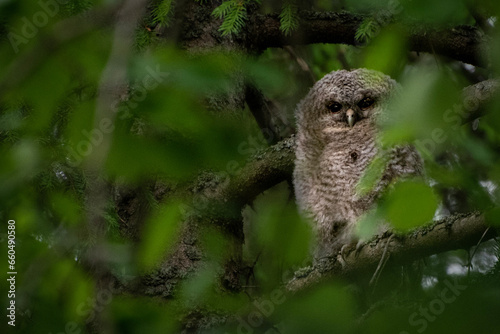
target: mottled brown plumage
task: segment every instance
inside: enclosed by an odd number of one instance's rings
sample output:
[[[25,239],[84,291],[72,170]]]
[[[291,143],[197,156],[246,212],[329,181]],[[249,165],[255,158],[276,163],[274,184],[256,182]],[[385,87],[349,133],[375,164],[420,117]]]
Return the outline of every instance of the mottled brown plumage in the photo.
[[[316,256],[328,256],[336,253],[342,245],[353,241],[355,225],[361,215],[370,209],[376,199],[387,185],[395,178],[402,175],[420,174],[422,167],[421,158],[411,146],[404,146],[382,151],[377,145],[376,138],[378,130],[377,120],[386,116],[387,100],[391,93],[398,89],[398,84],[391,78],[378,72],[365,69],[359,69],[351,71],[342,70],[330,73],[316,83],[299,105],[296,113],[297,123],[297,139],[296,162],[294,174],[294,186],[299,209],[312,221],[317,238]],[[379,182],[370,193],[360,196],[356,191],[356,186],[368,165],[379,154],[388,155],[385,170]]]

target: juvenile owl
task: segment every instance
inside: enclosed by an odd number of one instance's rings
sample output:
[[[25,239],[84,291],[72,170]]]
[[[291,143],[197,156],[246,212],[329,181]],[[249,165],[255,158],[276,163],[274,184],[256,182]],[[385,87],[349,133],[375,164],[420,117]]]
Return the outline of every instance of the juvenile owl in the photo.
[[[376,71],[364,69],[357,69],[352,71],[341,70],[329,73],[314,85],[307,95],[299,104],[296,112],[297,126],[297,144],[294,177],[294,186],[299,210],[311,220],[317,238],[316,257],[330,256],[336,254],[343,245],[355,241],[354,229],[360,216],[371,208],[377,198],[388,184],[398,176],[417,174],[421,174],[422,164],[419,154],[410,146],[402,146],[383,152],[377,145],[376,139],[378,128],[377,120],[388,116],[386,112],[387,100],[391,94],[398,89],[398,84],[388,76]],[[362,196],[357,194],[356,187],[369,163],[379,154],[386,155],[388,162],[378,183],[371,192]]]

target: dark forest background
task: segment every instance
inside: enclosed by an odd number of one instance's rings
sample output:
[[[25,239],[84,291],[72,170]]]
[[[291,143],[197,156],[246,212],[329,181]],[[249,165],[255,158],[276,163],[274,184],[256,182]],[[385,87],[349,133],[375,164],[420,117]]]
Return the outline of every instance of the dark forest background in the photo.
[[[4,314],[1,326],[12,333],[491,333],[500,327],[500,244],[496,238],[500,219],[500,100],[495,79],[500,69],[499,3],[495,1],[443,0],[350,0],[301,2],[293,0],[123,0],[53,0],[27,1],[2,0],[0,6],[0,236],[3,267],[0,304],[7,315],[9,305],[9,234],[15,220],[15,328]],[[425,160],[425,178],[395,183],[360,223],[359,233],[368,243],[361,249],[317,266],[310,262],[311,230],[296,212],[291,181],[294,156],[295,106],[315,82],[333,70],[361,67],[384,71],[402,84],[401,94],[391,102],[391,114],[378,137],[382,147],[412,143]],[[381,161],[374,161],[359,186],[369,188],[380,175]],[[392,223],[395,235],[372,236],[379,222]]]

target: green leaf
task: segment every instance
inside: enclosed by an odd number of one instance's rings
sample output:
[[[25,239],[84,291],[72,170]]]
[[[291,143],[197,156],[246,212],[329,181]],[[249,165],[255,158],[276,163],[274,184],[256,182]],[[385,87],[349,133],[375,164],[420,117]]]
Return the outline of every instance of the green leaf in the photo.
[[[302,295],[292,299],[282,306],[277,309],[278,319],[284,319],[282,332],[290,333],[354,333],[352,330],[355,322],[355,304],[352,296],[349,290],[331,282],[327,285],[323,285],[307,291]],[[283,299],[287,298],[287,295],[276,294],[277,296],[281,295]],[[279,298],[275,298],[276,304],[281,300]],[[281,292],[279,289],[275,292]]]
[[[355,38],[358,42],[362,43],[366,43],[367,42],[373,37],[374,37],[377,32],[380,28],[379,24],[378,24],[374,18],[370,17],[362,21],[359,27],[355,34]]]
[[[153,23],[162,26],[168,26],[169,20],[169,14],[171,13],[173,2],[173,0],[163,0],[158,4],[156,5],[152,11]]]
[[[402,70],[407,58],[407,51],[406,40],[399,30],[395,29],[383,30],[379,35],[375,37],[371,45],[367,48],[365,54],[364,67],[380,71],[393,77],[397,77],[400,71]]]
[[[192,173],[198,169],[201,163],[201,148],[193,144],[184,138],[175,137],[162,141],[121,133],[117,131],[114,135],[113,143],[111,147],[106,165],[108,172],[117,177],[123,177],[130,182],[138,182],[153,175],[160,174],[175,178],[189,177]],[[189,156],[186,152],[190,152]]]
[[[402,81],[402,90],[398,92],[390,102],[388,107],[388,111],[381,123],[384,128],[381,137],[382,144],[388,147],[404,143],[412,143],[423,155],[432,157],[441,151],[448,148],[450,136],[456,132],[461,115],[455,112],[460,90],[459,90],[456,78],[451,77],[447,71],[441,72],[427,66],[418,66],[407,71]]]
[[[64,93],[67,93],[67,89],[70,84],[69,76],[66,69],[61,66],[59,57],[47,58],[43,66],[39,68],[35,71],[22,83],[22,87],[16,92],[28,105],[32,106],[30,121],[27,125],[29,129],[34,131],[47,127],[57,109],[57,104],[61,102]],[[50,87],[50,91],[46,91],[45,87]]]
[[[233,34],[237,35],[241,30],[245,24],[246,17],[247,13],[245,4],[247,3],[243,1],[229,0],[224,2],[213,11],[212,15],[220,19],[224,17],[224,21],[219,29],[222,33],[222,36]]]
[[[262,284],[263,289],[272,289],[276,284],[280,284],[284,269],[288,269],[292,266],[302,264],[309,254],[309,244],[311,240],[311,231],[309,225],[303,221],[299,215],[296,207],[289,202],[289,191],[285,182],[269,190],[254,201],[254,211],[246,211],[249,220],[249,228],[245,251],[253,261],[258,260],[255,270],[255,275]]]
[[[181,225],[180,202],[174,201],[160,206],[150,219],[145,224],[141,242],[138,251],[138,264],[141,269],[147,271],[158,265],[162,258],[168,255],[177,241],[179,236],[179,229]]]
[[[231,10],[234,5],[235,7],[236,2],[232,0],[222,2],[218,7],[216,7],[212,13],[212,15],[220,19],[224,18]]]
[[[75,225],[82,221],[82,208],[80,202],[72,196],[66,193],[56,192],[51,195],[51,200],[52,208],[56,214],[58,218],[62,222],[71,226]]]
[[[289,2],[285,2],[283,6],[281,12],[279,16],[280,20],[280,30],[286,35],[290,35],[293,30],[296,30],[299,24],[298,13],[298,7],[294,4]]]
[[[372,191],[379,181],[389,161],[389,154],[379,154],[372,160],[363,174],[361,178],[356,186],[356,191],[359,196],[363,196],[367,194]]]
[[[485,215],[485,219],[488,224],[496,226],[500,226],[500,207],[497,206],[487,211]]]
[[[386,217],[391,224],[398,230],[407,231],[431,222],[438,205],[438,198],[431,187],[422,182],[405,180],[398,182],[390,192],[385,197],[384,205],[385,209]]]
[[[110,305],[106,309],[111,319],[114,319],[115,330],[119,333],[153,333],[172,334],[181,332],[180,318],[177,314],[183,309],[180,309],[178,303],[163,303],[153,302],[152,297],[125,295],[127,294],[119,294],[113,298]]]

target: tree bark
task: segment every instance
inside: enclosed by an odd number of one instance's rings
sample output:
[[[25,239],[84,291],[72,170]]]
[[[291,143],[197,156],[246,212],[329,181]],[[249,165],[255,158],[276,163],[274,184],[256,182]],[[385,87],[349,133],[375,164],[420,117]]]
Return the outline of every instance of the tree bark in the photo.
[[[301,274],[296,275],[286,286],[289,291],[295,292],[326,279],[334,277],[341,278],[351,277],[363,273],[374,273],[378,264],[386,261],[389,266],[400,265],[435,254],[456,249],[466,249],[497,236],[496,230],[488,227],[482,214],[476,213],[460,214],[440,220],[427,227],[420,228],[407,235],[392,235],[388,233],[374,240],[363,245],[358,251],[351,249],[349,253],[325,260],[306,270],[301,270]]]
[[[231,199],[242,205],[249,203],[259,194],[269,188],[281,182],[291,178],[293,170],[295,157],[295,136],[291,137],[281,141],[255,156],[247,165],[238,170],[238,173],[226,180],[229,182],[223,182],[214,193],[213,201],[217,202],[224,203]],[[489,103],[498,91],[499,83],[497,80],[491,79],[466,87],[463,91],[461,104],[464,108],[464,113],[468,111],[468,117],[464,117],[465,122],[470,121],[482,115],[484,106]],[[470,104],[474,104],[474,108],[470,108]]]
[[[285,180],[291,180],[295,157],[295,140],[292,136],[255,155],[254,159],[244,166],[239,166],[231,172],[212,173],[209,177],[179,188],[160,192],[159,198],[180,198],[186,200],[183,230],[176,248],[172,255],[165,259],[156,272],[139,278],[126,287],[129,292],[172,299],[179,282],[187,278],[207,261],[200,243],[204,227],[215,228],[227,238],[231,257],[227,262],[219,283],[220,292],[241,291],[242,274],[241,249],[244,239],[242,226],[241,209],[263,191]],[[330,43],[358,44],[355,34],[364,17],[360,15],[345,13],[323,13],[301,12],[302,26],[292,36],[284,36],[279,27],[279,15],[263,15],[250,11],[246,29],[237,37],[222,37],[219,31],[220,21],[210,15],[217,2],[201,4],[189,1],[182,4],[187,10],[175,18],[183,23],[176,33],[179,44],[192,52],[201,52],[212,49],[236,50],[254,53],[269,47],[280,47],[291,44]],[[384,252],[391,254],[391,261],[399,263],[436,252],[474,244],[486,228],[481,216],[476,214],[469,217],[458,217],[451,226],[449,221],[438,222],[432,229],[420,230],[409,236],[393,238],[386,251],[387,237],[366,245],[356,257],[353,252],[348,255],[344,266],[336,260],[321,268],[313,268],[307,277],[298,277],[289,284],[289,290],[296,290],[332,275],[344,276],[373,268]],[[435,52],[474,64],[480,64],[479,51],[484,45],[483,37],[476,28],[460,27],[445,31],[407,29],[411,49],[417,51]],[[267,124],[266,109],[271,109],[264,97],[251,90],[241,90],[242,98],[250,99],[252,112],[262,116],[262,124]],[[130,196],[123,196],[118,204],[118,211],[125,213],[128,205],[135,200]],[[138,199],[138,210],[128,218],[143,214]],[[483,84],[488,96],[495,90]],[[164,34],[169,36],[169,29]]]
[[[300,27],[287,37],[280,29],[280,22],[278,14],[261,15],[257,14],[250,19],[248,36],[251,49],[263,50],[270,47],[283,47],[287,45],[302,45],[316,43],[328,43],[354,45],[360,44],[355,37],[356,31],[367,16],[345,12],[334,13],[330,12],[317,12],[303,11],[299,13],[300,19]],[[472,65],[485,66],[487,62],[484,55],[487,50],[487,39],[478,28],[470,26],[459,26],[449,29],[444,29],[429,27],[418,27],[414,24],[407,24],[395,22],[393,26],[405,33],[409,42],[409,50],[419,52],[425,52],[443,55]],[[383,25],[391,22],[382,22]]]

